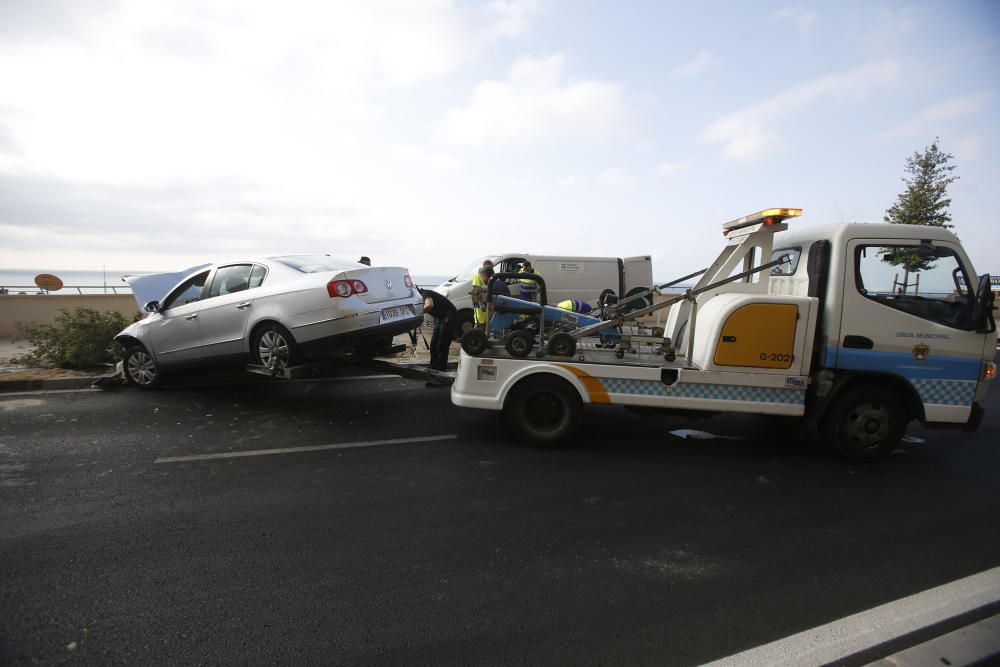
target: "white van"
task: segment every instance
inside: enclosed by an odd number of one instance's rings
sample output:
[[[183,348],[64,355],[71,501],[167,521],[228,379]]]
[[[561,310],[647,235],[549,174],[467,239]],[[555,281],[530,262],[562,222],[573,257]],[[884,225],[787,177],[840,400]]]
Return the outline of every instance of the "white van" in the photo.
[[[535,271],[545,282],[547,303],[554,304],[567,299],[577,299],[596,305],[600,294],[608,288],[620,298],[634,291],[652,288],[652,267],[650,255],[625,258],[537,255],[526,253],[509,253],[482,257],[473,262],[460,273],[434,289],[449,299],[459,311],[459,332],[471,327],[473,320],[472,300],[471,296],[473,276],[487,259],[493,260],[495,272],[518,272],[524,260],[530,261]]]

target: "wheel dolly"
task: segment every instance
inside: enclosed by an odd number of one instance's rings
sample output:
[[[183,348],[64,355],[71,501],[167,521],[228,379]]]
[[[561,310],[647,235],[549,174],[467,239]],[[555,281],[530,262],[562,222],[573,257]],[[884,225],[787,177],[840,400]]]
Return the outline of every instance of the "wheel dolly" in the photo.
[[[514,272],[500,272],[491,277],[486,289],[487,309],[487,325],[485,329],[475,328],[466,332],[461,339],[462,348],[470,355],[478,356],[494,344],[501,344],[511,356],[521,358],[528,357],[535,345],[537,335],[539,346],[536,356],[543,357],[545,353],[554,354],[560,352],[547,349],[546,342],[552,340],[554,331],[571,330],[598,325],[602,320],[597,317],[565,310],[548,304],[544,279],[540,275]],[[533,302],[495,293],[495,284],[499,281],[510,279],[535,281],[538,285],[539,302]],[[621,332],[613,326],[594,330],[602,339],[616,344]]]

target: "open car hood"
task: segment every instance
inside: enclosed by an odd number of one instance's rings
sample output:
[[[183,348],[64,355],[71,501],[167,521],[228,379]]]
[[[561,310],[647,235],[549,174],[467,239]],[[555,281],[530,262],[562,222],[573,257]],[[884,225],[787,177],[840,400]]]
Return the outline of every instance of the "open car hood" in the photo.
[[[169,290],[190,274],[209,265],[203,263],[178,272],[123,276],[123,280],[131,287],[133,295],[141,311],[145,304],[153,300],[161,300],[165,297]]]

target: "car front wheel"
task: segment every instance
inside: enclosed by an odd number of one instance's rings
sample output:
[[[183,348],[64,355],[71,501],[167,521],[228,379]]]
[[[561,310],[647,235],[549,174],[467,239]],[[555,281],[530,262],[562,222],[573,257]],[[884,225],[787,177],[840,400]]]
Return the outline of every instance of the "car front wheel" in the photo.
[[[161,375],[159,366],[150,353],[143,346],[135,346],[127,350],[123,359],[124,375],[127,382],[142,389],[151,389],[159,386],[161,382]]]
[[[273,370],[280,370],[298,363],[298,354],[294,339],[286,329],[277,323],[269,323],[256,330],[251,343],[253,357],[257,364]]]

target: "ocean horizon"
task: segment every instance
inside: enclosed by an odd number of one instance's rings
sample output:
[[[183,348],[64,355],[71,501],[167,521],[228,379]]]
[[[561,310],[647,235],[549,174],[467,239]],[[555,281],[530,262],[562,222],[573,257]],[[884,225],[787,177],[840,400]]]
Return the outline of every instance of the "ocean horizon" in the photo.
[[[43,273],[55,275],[61,279],[64,285],[62,292],[91,294],[100,293],[130,293],[130,288],[121,277],[132,275],[142,275],[159,272],[141,271],[128,271],[116,269],[98,270],[21,269],[0,269],[0,286],[7,289],[12,293],[36,293],[40,291],[34,282],[35,276]],[[414,274],[413,278],[417,285],[424,287],[439,285],[448,279],[446,275],[424,275]]]

